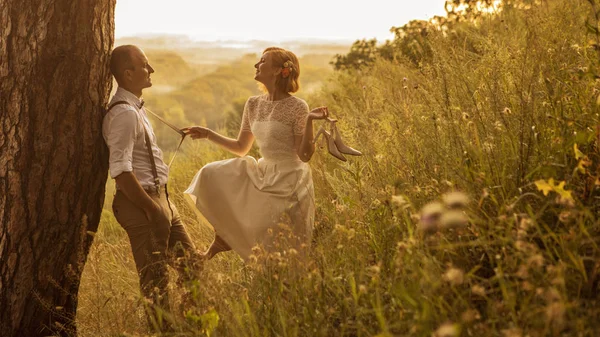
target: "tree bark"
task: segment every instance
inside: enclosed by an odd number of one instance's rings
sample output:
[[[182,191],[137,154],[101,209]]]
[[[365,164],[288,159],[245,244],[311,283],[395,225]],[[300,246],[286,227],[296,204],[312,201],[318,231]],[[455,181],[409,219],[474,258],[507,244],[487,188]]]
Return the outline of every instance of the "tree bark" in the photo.
[[[108,153],[101,135],[103,108],[107,102],[111,86],[108,62],[114,39],[114,14],[115,0],[0,0],[0,336],[41,336],[74,334],[79,283],[85,260],[100,219],[108,167]]]

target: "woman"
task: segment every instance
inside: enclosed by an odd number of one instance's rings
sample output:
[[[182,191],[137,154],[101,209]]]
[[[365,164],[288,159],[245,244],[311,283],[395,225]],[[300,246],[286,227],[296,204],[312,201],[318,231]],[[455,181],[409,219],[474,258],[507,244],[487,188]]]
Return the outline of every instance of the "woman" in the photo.
[[[301,248],[310,243],[314,219],[314,196],[311,172],[308,163],[315,150],[313,139],[313,120],[325,119],[329,116],[326,106],[310,111],[306,102],[292,95],[299,89],[300,66],[297,57],[291,52],[280,48],[272,47],[264,50],[259,62],[255,64],[256,72],[254,79],[264,86],[265,94],[248,98],[244,108],[241,128],[237,139],[225,137],[207,128],[197,126],[184,129],[193,139],[205,138],[241,157],[210,163],[203,167],[196,175],[185,193],[189,195],[202,215],[213,227],[217,235],[205,255],[208,260],[220,252],[232,249],[246,260],[252,252],[252,247],[259,243],[268,249],[274,249],[276,237],[290,239],[293,248]],[[262,157],[258,161],[246,155],[256,138]],[[279,235],[284,228],[290,229],[285,235]]]

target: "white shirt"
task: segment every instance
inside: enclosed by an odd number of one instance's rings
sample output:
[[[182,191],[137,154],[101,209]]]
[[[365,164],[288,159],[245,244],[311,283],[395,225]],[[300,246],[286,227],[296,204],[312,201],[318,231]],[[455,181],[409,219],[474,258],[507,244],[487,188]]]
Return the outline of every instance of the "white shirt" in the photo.
[[[161,185],[166,184],[169,170],[163,159],[163,154],[157,145],[155,135],[144,108],[140,108],[141,100],[129,91],[119,87],[110,102],[109,106],[118,101],[125,101],[129,103],[116,105],[106,114],[103,120],[103,136],[109,149],[109,165],[110,175],[113,179],[124,172],[132,172],[138,180],[142,187],[146,188],[155,186],[150,158],[145,144],[144,125],[149,134],[158,175]]]

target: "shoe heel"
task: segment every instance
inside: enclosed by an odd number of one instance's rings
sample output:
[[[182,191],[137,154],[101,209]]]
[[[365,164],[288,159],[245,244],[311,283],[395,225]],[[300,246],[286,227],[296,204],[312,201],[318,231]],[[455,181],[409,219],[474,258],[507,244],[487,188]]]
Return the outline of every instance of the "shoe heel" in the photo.
[[[331,155],[340,160],[346,162],[347,160],[337,148],[333,138],[329,132],[325,131],[324,130],[323,134],[327,141],[327,145],[328,151]]]
[[[335,124],[338,120],[332,120],[330,121],[331,129],[331,135],[334,140],[335,145],[340,153],[356,156],[361,156],[362,154],[361,152],[346,145],[341,138],[341,136]]]

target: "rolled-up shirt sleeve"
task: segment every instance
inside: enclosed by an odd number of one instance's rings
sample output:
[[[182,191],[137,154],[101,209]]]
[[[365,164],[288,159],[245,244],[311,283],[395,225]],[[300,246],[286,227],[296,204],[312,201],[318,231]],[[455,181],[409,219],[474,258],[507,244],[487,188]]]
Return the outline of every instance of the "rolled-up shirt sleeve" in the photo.
[[[103,132],[106,143],[109,149],[109,167],[110,175],[113,179],[124,172],[133,172],[133,166],[132,164],[134,143],[138,132],[138,116],[135,110],[125,107],[114,107],[115,111],[111,111],[112,116],[108,116],[103,125]]]

